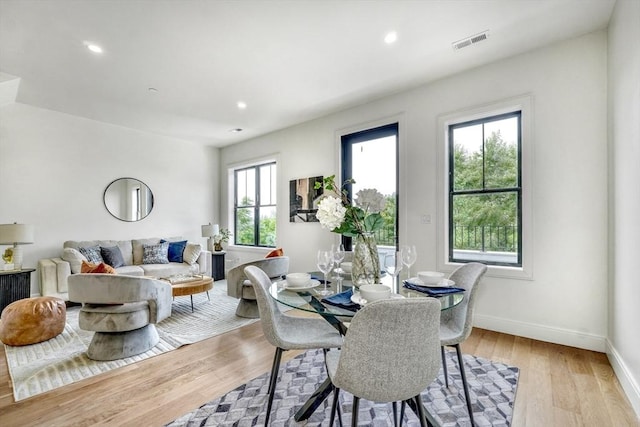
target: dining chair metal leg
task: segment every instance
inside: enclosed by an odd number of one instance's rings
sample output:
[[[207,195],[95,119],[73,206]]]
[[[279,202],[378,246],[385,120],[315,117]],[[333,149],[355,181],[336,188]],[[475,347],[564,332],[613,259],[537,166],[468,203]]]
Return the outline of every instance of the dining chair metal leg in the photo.
[[[417,394],[414,399],[417,409],[417,414],[419,418],[421,427],[427,427],[428,423],[426,419],[424,405],[423,406],[422,400],[420,394]]]
[[[353,396],[352,415],[352,427],[357,427],[358,419],[359,404],[360,398],[356,396]]]
[[[446,363],[445,347],[441,345],[441,354],[443,369],[444,372],[445,386],[447,389],[449,386],[448,381],[447,362]]]
[[[340,389],[336,387],[334,390],[334,395],[331,410],[330,420],[329,427],[332,427],[334,422],[335,416],[338,408],[339,402],[339,395]],[[340,419],[340,423],[341,425],[341,421]]]
[[[398,413],[397,406],[397,402],[393,401],[395,402],[392,402],[392,406],[393,418],[394,427],[398,427],[397,416],[397,411]]]
[[[406,405],[406,401],[402,401],[401,406],[400,414],[399,427],[402,427],[405,411]]]
[[[265,427],[268,426],[268,423],[270,416],[271,409],[274,397],[280,363],[283,351],[281,348],[277,347],[275,353],[271,372],[268,390],[268,402],[266,414],[265,419]]]
[[[455,344],[461,377],[466,401],[469,415],[471,424],[473,426],[475,425],[473,415],[472,405],[468,388],[468,384],[466,379],[466,375],[461,352],[460,346],[459,344]]]
[[[342,416],[342,412],[341,407],[339,403],[339,401],[337,407],[337,411],[339,426],[342,427],[343,427]]]

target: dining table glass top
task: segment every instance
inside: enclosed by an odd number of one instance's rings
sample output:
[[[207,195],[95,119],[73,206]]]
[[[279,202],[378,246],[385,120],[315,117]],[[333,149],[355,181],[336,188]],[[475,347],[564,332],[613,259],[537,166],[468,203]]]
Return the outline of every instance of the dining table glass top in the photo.
[[[322,301],[324,297],[315,292],[316,289],[322,288],[322,285],[308,289],[292,289],[286,287],[286,280],[280,280],[272,284],[269,289],[270,296],[278,302],[286,306],[300,310],[328,316],[353,317],[357,311],[328,304]],[[441,309],[446,310],[456,306],[464,299],[464,293],[455,293],[435,297],[441,304]],[[418,291],[410,290],[401,286],[398,294],[405,298],[429,297],[429,295]],[[329,287],[335,292],[343,292],[352,288],[352,282],[343,279],[340,289],[337,289],[338,286],[337,281],[331,281]],[[357,289],[351,289],[356,296],[356,301],[358,293]]]

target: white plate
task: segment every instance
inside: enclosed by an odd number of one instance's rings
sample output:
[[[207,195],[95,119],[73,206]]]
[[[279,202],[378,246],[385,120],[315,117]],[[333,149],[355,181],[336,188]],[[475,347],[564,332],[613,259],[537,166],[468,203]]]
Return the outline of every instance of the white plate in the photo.
[[[354,292],[351,297],[351,301],[359,305],[363,306],[367,303],[360,296],[360,292]],[[398,294],[391,294],[390,299],[399,299],[406,298],[402,295]]]
[[[409,283],[414,284],[419,286],[436,287],[450,287],[455,285],[455,282],[451,280],[447,279],[442,279],[440,283],[436,284],[433,284],[425,285],[419,278],[415,277],[408,280]]]
[[[320,285],[320,281],[311,278],[310,283],[304,286],[291,286],[290,284],[285,281],[283,281],[283,288],[288,290],[295,291],[304,291],[312,289]]]

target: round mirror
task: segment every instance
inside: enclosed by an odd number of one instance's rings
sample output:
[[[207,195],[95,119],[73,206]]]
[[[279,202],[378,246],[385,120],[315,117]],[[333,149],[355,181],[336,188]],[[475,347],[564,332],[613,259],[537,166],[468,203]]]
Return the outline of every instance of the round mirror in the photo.
[[[131,222],[142,220],[151,212],[154,202],[154,197],[149,187],[141,181],[133,178],[120,178],[111,182],[105,190],[103,198],[105,207],[111,215],[120,220]]]

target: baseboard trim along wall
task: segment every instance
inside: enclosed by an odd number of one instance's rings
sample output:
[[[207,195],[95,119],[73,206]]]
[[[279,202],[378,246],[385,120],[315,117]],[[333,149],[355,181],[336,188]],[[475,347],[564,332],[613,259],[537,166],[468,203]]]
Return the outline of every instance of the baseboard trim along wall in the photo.
[[[474,317],[474,326],[485,329],[538,340],[548,342],[605,353],[606,348],[605,337],[591,334],[582,333],[577,331],[522,322],[492,316],[480,315],[476,314]]]
[[[638,418],[640,418],[640,387],[636,379],[634,379],[619,353],[616,350],[608,339],[606,341],[606,353],[614,372],[627,396]]]

